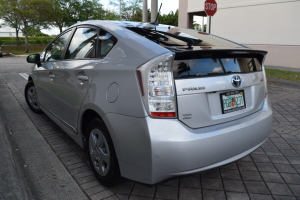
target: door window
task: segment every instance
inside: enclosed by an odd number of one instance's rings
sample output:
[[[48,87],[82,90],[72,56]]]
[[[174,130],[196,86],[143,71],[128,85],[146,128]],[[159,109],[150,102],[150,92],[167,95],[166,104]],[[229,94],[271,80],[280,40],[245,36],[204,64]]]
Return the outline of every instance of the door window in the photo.
[[[93,28],[85,28],[81,27],[83,28],[77,28],[77,29],[71,41],[68,49],[66,53],[65,59],[76,59],[91,58],[95,57],[95,46],[98,30],[99,29]]]
[[[67,42],[71,32],[70,30],[59,37],[53,42],[50,45],[47,49],[45,55],[45,61],[56,61],[61,59],[61,56],[63,52],[65,46]]]

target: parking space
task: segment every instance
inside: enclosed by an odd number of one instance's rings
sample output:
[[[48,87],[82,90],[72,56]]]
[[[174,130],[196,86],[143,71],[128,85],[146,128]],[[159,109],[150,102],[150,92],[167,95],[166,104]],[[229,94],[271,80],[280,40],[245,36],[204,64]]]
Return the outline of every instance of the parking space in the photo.
[[[41,134],[47,143],[86,196],[90,199],[128,199],[132,200],[137,199],[145,200],[149,199],[219,199],[237,200],[256,199],[288,199],[295,200],[300,199],[300,90],[286,88],[270,84],[268,92],[273,105],[274,117],[273,125],[269,140],[261,147],[251,154],[231,164],[202,173],[171,180],[156,186],[150,187],[134,182],[127,180],[122,180],[120,184],[111,188],[107,188],[101,185],[97,180],[90,169],[88,163],[88,155],[66,134],[46,116],[33,113],[26,104],[23,93],[26,80],[17,73],[1,73],[0,78],[2,85],[1,92],[10,93],[15,97],[15,102],[10,102],[6,105],[3,105],[4,101],[1,101],[1,113],[9,113],[5,118],[25,117],[32,122],[37,130],[35,134]],[[23,124],[18,124],[16,120],[6,120],[12,132],[17,131],[33,127],[27,127]],[[22,110],[15,114],[6,111],[20,105]]]

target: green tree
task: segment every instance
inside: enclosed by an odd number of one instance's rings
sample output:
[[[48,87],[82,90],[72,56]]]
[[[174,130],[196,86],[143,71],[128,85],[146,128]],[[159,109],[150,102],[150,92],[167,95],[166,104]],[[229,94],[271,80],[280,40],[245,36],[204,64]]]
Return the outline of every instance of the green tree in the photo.
[[[44,37],[49,36],[49,35],[42,33],[40,28],[36,27],[37,28],[30,27],[28,32],[28,36],[33,37]]]
[[[69,21],[68,8],[69,10],[68,3],[66,0],[53,0],[52,6],[50,9],[51,26],[52,25],[56,27],[62,32],[62,29],[67,26],[66,25]]]
[[[1,17],[4,21],[4,24],[10,27],[15,28],[16,34],[16,43],[19,44],[19,32],[21,27],[21,23],[20,16],[19,16],[15,13],[10,10],[11,7],[15,7],[18,5],[18,1],[16,0],[12,0],[5,4],[4,3],[3,5],[1,1],[0,2],[2,5],[0,7],[0,19]]]
[[[116,12],[109,10],[104,10],[104,14],[102,19],[105,20],[118,20],[120,18],[118,14]]]
[[[164,24],[169,25],[178,26],[178,8],[175,13],[172,11],[168,14],[164,14],[159,16],[158,21],[159,24]]]
[[[197,23],[195,22],[197,21],[193,21],[193,29],[196,30],[201,31],[201,25]]]
[[[25,52],[27,53],[29,52],[28,37],[32,28],[38,28],[40,29],[48,27],[49,23],[49,8],[51,8],[51,0],[0,0],[0,2],[1,8],[5,7],[6,13],[7,14],[13,15],[19,20],[20,24],[20,29],[23,33],[25,37]],[[3,12],[1,12],[1,18],[3,18]]]
[[[51,21],[52,21],[51,25],[52,25],[59,28],[60,32],[62,32],[63,27],[67,27],[72,25],[80,21],[93,20],[110,18],[108,19],[115,19],[115,14],[109,11],[105,11],[103,8],[102,4],[100,4],[98,0],[52,0],[53,2],[51,9],[50,16]]]
[[[203,27],[203,32],[206,32],[206,29],[207,25],[205,23]]]
[[[121,16],[121,20],[130,21],[137,21],[141,22],[142,20],[142,4],[143,0],[110,0],[110,5],[112,5],[121,9],[121,13],[120,11]]]

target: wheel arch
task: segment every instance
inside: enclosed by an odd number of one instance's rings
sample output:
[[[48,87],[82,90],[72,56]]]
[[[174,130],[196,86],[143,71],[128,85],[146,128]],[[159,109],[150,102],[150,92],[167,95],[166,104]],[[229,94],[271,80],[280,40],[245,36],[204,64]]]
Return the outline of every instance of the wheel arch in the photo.
[[[102,124],[107,131],[109,136],[112,141],[112,142],[114,146],[114,143],[112,139],[111,135],[107,127],[107,126],[99,113],[92,109],[87,109],[82,113],[81,118],[80,130],[82,139],[83,148],[86,149],[87,149],[87,143],[88,139],[86,134],[89,124],[93,119],[97,119],[101,120],[103,124]]]

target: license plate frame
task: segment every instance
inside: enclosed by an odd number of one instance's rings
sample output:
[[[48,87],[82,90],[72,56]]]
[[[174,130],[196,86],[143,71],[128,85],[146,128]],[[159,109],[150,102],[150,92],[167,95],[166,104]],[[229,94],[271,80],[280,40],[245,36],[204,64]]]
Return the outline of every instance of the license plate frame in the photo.
[[[237,90],[220,93],[220,99],[222,110],[222,114],[226,114],[240,110],[245,109],[246,107],[246,103],[244,90],[242,88],[241,90]]]

